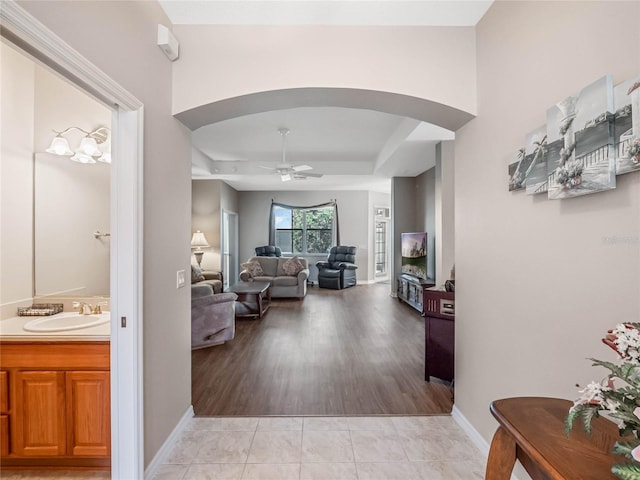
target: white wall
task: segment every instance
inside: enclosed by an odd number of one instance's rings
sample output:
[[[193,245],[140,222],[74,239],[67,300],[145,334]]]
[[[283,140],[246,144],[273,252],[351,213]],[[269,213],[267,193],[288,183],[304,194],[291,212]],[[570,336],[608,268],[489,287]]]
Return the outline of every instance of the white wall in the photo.
[[[190,288],[176,289],[176,270],[189,269],[190,251],[191,144],[190,134],[171,114],[171,64],[156,44],[157,24],[172,25],[157,2],[122,1],[77,2],[73,1],[39,2],[21,1],[20,5],[103,71],[144,103],[144,263],[143,267],[144,285],[144,415],[145,463],[149,463],[191,404]]]
[[[275,202],[299,206],[310,206],[328,202],[335,198],[338,204],[338,213],[340,225],[340,235],[341,245],[357,246],[356,262],[358,266],[357,277],[359,281],[368,281],[370,276],[369,263],[369,204],[368,191],[323,191],[289,192],[240,191],[239,196],[239,207],[240,257],[243,261],[255,255],[255,246],[268,245],[269,215],[272,198]],[[314,263],[327,256],[314,257],[309,256],[309,264]]]
[[[0,42],[1,78],[0,82],[2,103],[0,122],[1,150],[0,177],[0,271],[0,320],[15,315],[17,306],[31,305],[33,293],[33,236],[32,223],[33,201],[33,158],[35,75],[35,63]]]
[[[640,174],[636,172],[617,177],[617,189],[567,200],[550,201],[544,197],[508,192],[507,165],[526,134],[545,122],[546,108],[610,72],[616,84],[640,73],[640,2],[523,2],[496,1],[477,27],[478,65],[478,117],[456,133],[455,149],[456,309],[456,406],[488,442],[497,426],[489,412],[489,403],[498,398],[520,396],[549,396],[573,399],[578,395],[576,385],[603,378],[604,371],[591,366],[590,357],[613,360],[615,355],[599,341],[607,330],[619,322],[640,320]]]

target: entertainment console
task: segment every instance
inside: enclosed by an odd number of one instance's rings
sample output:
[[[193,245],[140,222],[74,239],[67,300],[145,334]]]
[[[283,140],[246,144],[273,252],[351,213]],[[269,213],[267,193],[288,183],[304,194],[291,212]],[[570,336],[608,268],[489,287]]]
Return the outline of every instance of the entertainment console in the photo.
[[[397,295],[398,299],[403,301],[417,310],[420,314],[424,314],[423,300],[424,296],[424,290],[434,286],[434,283],[428,280],[422,280],[414,276],[406,274],[400,274],[397,280]]]

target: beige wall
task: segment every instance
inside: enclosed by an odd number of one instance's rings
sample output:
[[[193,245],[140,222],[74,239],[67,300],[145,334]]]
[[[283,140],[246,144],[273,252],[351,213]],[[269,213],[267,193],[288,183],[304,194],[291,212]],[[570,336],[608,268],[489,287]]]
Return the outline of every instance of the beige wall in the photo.
[[[234,213],[238,213],[238,192],[221,180],[192,180],[192,232],[199,230],[203,232],[210,246],[209,248],[203,248],[205,253],[202,258],[201,267],[206,270],[221,271],[221,227],[222,209]]]
[[[1,77],[0,81],[2,104],[0,122],[1,149],[0,176],[0,275],[0,302],[1,312],[0,319],[15,316],[17,307],[31,304],[33,293],[33,234],[32,223],[33,201],[33,161],[35,74],[35,66],[33,62],[5,45],[0,43]]]
[[[507,190],[507,163],[529,132],[545,122],[546,108],[610,72],[616,84],[640,73],[640,2],[524,2],[496,1],[477,27],[478,95],[478,117],[456,133],[455,151],[456,253],[456,406],[488,442],[497,426],[489,412],[489,403],[496,398],[519,396],[577,397],[575,385],[601,379],[606,373],[591,366],[590,357],[613,360],[615,355],[599,341],[606,330],[623,321],[637,321],[640,317],[640,175],[636,172],[617,177],[617,189],[572,199],[554,201]]]
[[[27,10],[144,103],[144,344],[144,412],[145,464],[150,461],[191,404],[190,381],[190,292],[188,288],[176,289],[176,270],[188,268],[190,251],[190,201],[191,193],[190,164],[191,156],[190,133],[171,116],[171,64],[156,44],[157,24],[171,25],[158,3],[131,1],[113,2],[109,1],[87,2],[59,1],[54,2],[18,2]]]
[[[427,274],[429,278],[435,280],[435,245],[439,241],[436,229],[436,168],[434,167],[416,177],[416,187],[414,200],[416,204],[415,216],[415,226],[413,231],[422,231],[427,232]]]
[[[470,27],[402,27],[250,26],[177,25],[174,30],[181,45],[181,56],[174,69],[173,111],[177,113],[221,100],[259,92],[310,87],[356,89],[404,94],[448,105],[472,114],[476,112],[475,73],[475,47],[474,30]],[[259,108],[254,101],[249,108]]]
[[[454,141],[443,141],[438,144],[436,148],[435,187],[435,228],[438,233],[435,248],[435,275],[436,285],[443,285],[445,281],[451,279],[451,271],[455,263],[455,183],[454,172],[455,160]]]
[[[43,67],[35,66],[35,115],[34,150],[36,154],[34,167],[35,229],[35,295],[61,294],[77,297],[96,295],[109,296],[110,274],[110,239],[106,237],[94,238],[93,231],[110,232],[110,165],[100,162],[88,165],[73,162],[67,157],[44,153],[55,134],[51,130],[62,131],[72,125],[90,132],[101,126],[111,128],[111,110]],[[75,130],[66,135],[72,150],[76,148],[84,136],[82,132]]]

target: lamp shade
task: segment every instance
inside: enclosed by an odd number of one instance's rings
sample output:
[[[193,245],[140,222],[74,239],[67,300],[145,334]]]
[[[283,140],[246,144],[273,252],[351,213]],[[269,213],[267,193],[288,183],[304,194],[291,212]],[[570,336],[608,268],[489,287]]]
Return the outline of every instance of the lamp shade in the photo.
[[[67,139],[59,135],[58,135],[53,138],[49,148],[46,149],[46,152],[49,153],[59,155],[69,156],[75,153],[71,150]]]
[[[87,164],[93,164],[97,162],[90,156],[80,152],[76,152],[70,159],[71,160],[78,163]]]
[[[200,248],[201,247],[209,247],[209,245],[206,239],[206,238],[202,232],[198,230],[193,235],[191,241],[191,246],[194,247]]]
[[[96,159],[101,162],[110,164],[111,162],[111,153],[107,152],[103,152],[101,156]]]
[[[82,139],[79,147],[79,151],[85,154],[90,156],[94,156],[103,153],[99,149],[96,140],[91,137],[87,136]]]

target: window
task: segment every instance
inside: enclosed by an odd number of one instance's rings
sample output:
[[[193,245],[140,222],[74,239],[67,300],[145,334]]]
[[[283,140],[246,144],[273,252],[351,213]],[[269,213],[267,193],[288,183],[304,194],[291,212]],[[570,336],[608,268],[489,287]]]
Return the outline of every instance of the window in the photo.
[[[334,236],[334,226],[335,210],[334,206],[312,207],[289,207],[274,205],[273,210],[275,245],[279,247],[283,253],[292,254],[326,254],[335,243]]]
[[[386,221],[376,221],[375,228],[375,259],[376,275],[381,275],[386,273],[386,244],[387,232],[386,228],[387,226]]]

